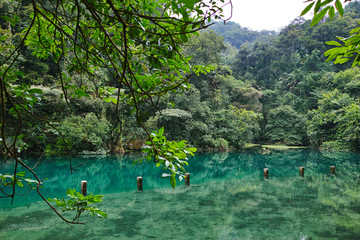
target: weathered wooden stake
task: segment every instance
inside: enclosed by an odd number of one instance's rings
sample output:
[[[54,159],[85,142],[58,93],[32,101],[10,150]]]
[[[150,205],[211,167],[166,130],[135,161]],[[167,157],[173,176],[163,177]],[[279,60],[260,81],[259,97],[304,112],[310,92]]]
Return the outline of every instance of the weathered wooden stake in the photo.
[[[268,168],[264,168],[264,179],[268,179],[269,175],[269,169]]]
[[[335,166],[330,166],[330,172],[331,174],[335,174]]]
[[[299,176],[304,177],[304,167],[299,167]]]
[[[185,173],[185,186],[190,186],[190,173]]]
[[[143,190],[143,186],[142,177],[137,177],[137,188],[139,192],[142,192]]]
[[[87,194],[87,182],[88,181],[85,180],[81,181],[81,194],[84,196],[88,195]]]

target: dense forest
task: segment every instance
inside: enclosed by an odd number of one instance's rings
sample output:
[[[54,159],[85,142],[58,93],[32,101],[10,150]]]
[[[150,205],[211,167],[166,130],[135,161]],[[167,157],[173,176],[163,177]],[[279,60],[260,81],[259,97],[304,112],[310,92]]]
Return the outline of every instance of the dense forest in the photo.
[[[176,92],[170,90],[164,97],[154,98],[153,104],[141,104],[141,116],[136,116],[133,106],[125,96],[130,93],[125,87],[119,91],[114,73],[109,69],[99,67],[90,75],[76,75],[72,73],[81,71],[75,63],[63,60],[58,64],[47,54],[35,51],[29,38],[13,65],[16,71],[7,78],[15,98],[26,106],[27,117],[22,119],[22,128],[18,129],[17,111],[23,111],[7,105],[10,114],[6,115],[7,129],[7,139],[1,140],[10,142],[17,135],[16,148],[20,153],[64,154],[69,149],[73,153],[117,153],[141,148],[149,137],[139,124],[139,118],[150,131],[164,127],[166,139],[178,141],[184,139],[201,150],[242,150],[247,143],[258,143],[295,145],[345,151],[358,151],[360,147],[360,105],[359,101],[360,85],[360,68],[351,68],[351,63],[339,64],[327,62],[324,53],[332,47],[324,43],[333,40],[338,36],[347,37],[352,29],[357,27],[360,20],[360,2],[351,2],[346,6],[343,17],[336,15],[333,20],[326,19],[311,28],[311,20],[296,18],[279,32],[269,31],[253,31],[232,22],[215,22],[209,27],[202,30],[182,45],[181,53],[185,56],[191,56],[190,65],[207,65],[212,71],[192,75],[189,80],[189,87],[185,86]],[[4,61],[7,55],[21,40],[20,36],[24,26],[29,24],[29,1],[22,1],[21,14],[12,19],[10,14],[0,19],[0,61]],[[153,64],[151,68],[161,68],[163,63],[152,52],[148,58]],[[13,11],[11,4],[0,4],[0,11],[6,13]],[[143,67],[142,71],[152,71]],[[39,119],[47,119],[47,124]],[[118,99],[119,108],[115,108]]]

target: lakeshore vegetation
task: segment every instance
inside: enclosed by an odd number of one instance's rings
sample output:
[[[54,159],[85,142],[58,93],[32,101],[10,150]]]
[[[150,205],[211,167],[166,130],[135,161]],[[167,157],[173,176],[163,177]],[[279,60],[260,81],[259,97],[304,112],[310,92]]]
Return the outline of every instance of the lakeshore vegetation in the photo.
[[[175,177],[184,178],[187,157],[199,149],[205,151],[241,150],[248,144],[277,144],[297,146],[310,146],[322,149],[341,151],[360,151],[360,70],[357,66],[360,60],[356,50],[360,17],[360,2],[353,1],[344,8],[340,1],[309,1],[302,14],[314,9],[314,18],[308,21],[300,16],[279,31],[253,31],[227,20],[222,9],[231,6],[231,1],[172,0],[130,1],[59,0],[55,1],[27,0],[3,0],[0,4],[0,41],[1,153],[6,161],[14,161],[14,174],[3,178],[3,186],[12,188],[11,193],[2,191],[6,196],[15,198],[15,186],[24,175],[17,174],[18,165],[25,167],[37,180],[28,180],[30,187],[39,189],[40,179],[18,156],[29,153],[66,154],[70,155],[70,168],[72,172],[78,168],[71,163],[71,155],[94,153],[123,153],[129,150],[143,149],[149,160],[164,168],[172,186],[176,185]]]

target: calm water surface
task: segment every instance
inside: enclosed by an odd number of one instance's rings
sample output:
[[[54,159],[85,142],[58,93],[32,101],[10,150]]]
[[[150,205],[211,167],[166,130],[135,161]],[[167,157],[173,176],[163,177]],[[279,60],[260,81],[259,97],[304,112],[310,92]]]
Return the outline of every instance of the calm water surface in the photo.
[[[188,170],[191,174],[191,187],[185,187],[183,182],[178,182],[176,189],[171,189],[168,179],[161,179],[162,172],[151,163],[133,166],[132,162],[142,156],[108,157],[86,157],[74,159],[78,163],[86,163],[75,173],[70,175],[68,161],[64,158],[49,158],[41,157],[25,159],[30,166],[41,160],[36,170],[40,178],[45,179],[42,191],[47,198],[66,197],[66,188],[75,188],[80,191],[80,180],[88,180],[88,192],[105,195],[103,201],[98,207],[109,214],[107,219],[93,218],[84,214],[83,221],[89,222],[83,226],[70,226],[61,221],[34,192],[24,197],[17,197],[11,207],[9,199],[0,199],[0,239],[117,239],[360,239],[360,154],[347,154],[323,153],[306,150],[292,150],[290,151],[274,151],[267,155],[256,153],[235,153],[199,154],[190,160]],[[143,176],[144,192],[136,193],[136,176]],[[2,174],[11,171],[12,165],[0,165]],[[269,168],[269,179],[264,181],[263,172],[264,167]],[[305,177],[299,177],[299,166],[305,167]],[[336,176],[330,175],[330,165],[336,166]]]

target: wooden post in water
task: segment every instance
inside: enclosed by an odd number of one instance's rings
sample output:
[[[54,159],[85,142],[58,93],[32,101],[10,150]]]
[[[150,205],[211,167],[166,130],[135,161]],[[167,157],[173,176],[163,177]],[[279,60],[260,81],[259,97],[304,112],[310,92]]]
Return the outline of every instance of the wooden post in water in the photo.
[[[268,179],[269,175],[269,169],[268,168],[264,168],[264,179]]]
[[[185,186],[190,186],[190,173],[185,173]]]
[[[299,167],[299,176],[304,177],[304,167]]]
[[[330,166],[330,173],[334,175],[335,175],[335,166]]]
[[[143,190],[143,186],[142,177],[138,176],[140,177],[137,177],[137,190],[140,192],[144,191]]]
[[[88,181],[85,180],[81,181],[81,194],[84,196],[88,195],[87,194],[87,182]]]

